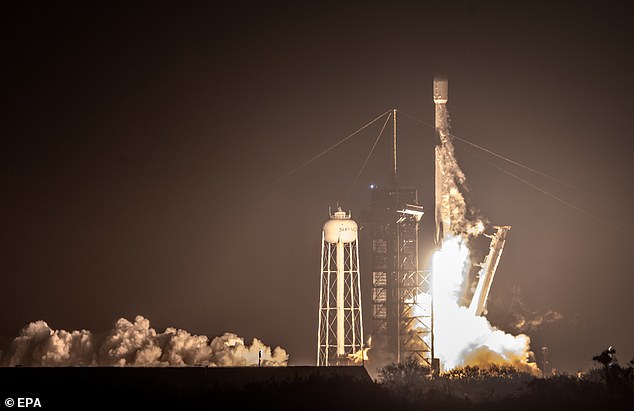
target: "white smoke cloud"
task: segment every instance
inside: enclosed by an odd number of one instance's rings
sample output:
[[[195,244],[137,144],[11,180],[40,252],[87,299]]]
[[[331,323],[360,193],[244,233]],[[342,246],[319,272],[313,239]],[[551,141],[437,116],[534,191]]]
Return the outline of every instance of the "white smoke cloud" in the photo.
[[[210,343],[207,336],[193,335],[183,329],[168,328],[161,334],[151,327],[148,319],[138,315],[132,323],[123,317],[116,321],[113,327],[104,338],[98,338],[88,330],[74,331],[52,330],[44,320],[29,323],[13,341],[3,360],[3,365],[46,366],[105,365],[118,366],[189,366],[193,365],[214,366],[256,366],[260,359],[262,366],[286,366],[288,362],[288,355],[284,349],[279,347],[272,349],[255,338],[250,345],[245,345],[243,338],[231,333],[216,337]]]
[[[228,333],[223,334],[225,335],[214,338],[211,343],[213,354],[211,357],[211,365],[220,366],[227,366],[231,365],[244,366],[257,364],[258,360],[259,351],[263,351],[261,360],[263,365],[273,366],[286,365],[288,356],[283,348],[277,347],[273,350],[269,347],[265,346],[260,340],[254,338],[251,345],[245,345],[243,339],[234,334]]]
[[[85,330],[68,332],[63,330],[55,331],[49,328],[45,321],[37,321],[30,324],[23,329],[20,336],[15,338],[7,355],[8,359],[8,365],[12,366],[22,364],[21,360],[27,358],[38,358],[39,365],[87,365],[94,362],[94,345],[91,333]]]
[[[485,366],[490,364],[505,365],[512,365],[519,369],[530,372],[538,372],[534,363],[530,363],[530,338],[523,334],[515,336],[498,329],[490,324],[485,316],[477,316],[467,308],[459,305],[459,295],[465,284],[465,274],[469,264],[469,254],[466,238],[458,236],[450,236],[444,239],[442,247],[434,256],[433,265],[433,274],[435,325],[435,338],[436,352],[446,370],[461,366]]]
[[[477,236],[484,232],[484,223],[481,218],[474,216],[474,212],[468,208],[463,191],[467,191],[466,184],[466,178],[456,159],[453,145],[450,139],[435,148],[436,164],[436,207],[439,219],[436,223],[438,224],[442,223],[444,234],[464,234],[472,236]]]

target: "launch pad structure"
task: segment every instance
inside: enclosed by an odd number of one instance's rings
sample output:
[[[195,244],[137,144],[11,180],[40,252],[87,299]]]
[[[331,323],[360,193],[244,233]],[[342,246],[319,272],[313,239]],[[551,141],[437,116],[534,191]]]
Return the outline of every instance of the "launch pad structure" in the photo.
[[[375,186],[371,192],[371,208],[364,214],[364,222],[370,229],[372,259],[370,265],[372,280],[372,351],[381,358],[382,362],[399,362],[412,357],[421,363],[432,366],[433,351],[433,325],[431,287],[431,271],[420,269],[419,240],[420,222],[424,212],[419,202],[416,188],[401,186],[398,182],[397,153],[397,111],[393,110],[392,170],[391,184],[384,188]]]
[[[391,111],[393,122],[391,172],[389,183],[386,187],[371,186],[371,202],[369,210],[363,211],[361,219],[362,227],[370,228],[371,260],[363,269],[371,274],[371,347],[364,347],[358,251],[357,225],[348,215],[340,210],[332,214],[324,226],[322,237],[322,256],[317,365],[343,365],[364,361],[366,349],[371,348],[372,358],[379,366],[413,360],[436,371],[440,371],[440,361],[437,357],[434,339],[434,314],[432,276],[431,270],[421,270],[419,237],[423,208],[419,201],[417,188],[399,185],[397,155],[397,109]],[[454,224],[452,214],[457,205],[451,195],[465,179],[454,158],[446,104],[448,100],[448,82],[445,76],[435,76],[433,84],[433,97],[435,108],[435,128],[439,143],[435,148],[435,245],[440,248],[446,235],[478,235],[483,233],[483,225],[476,234]],[[482,264],[476,288],[468,309],[476,316],[486,315],[486,302],[510,226],[495,226],[496,233],[486,236],[491,238],[489,252]],[[456,168],[459,173],[447,179]]]
[[[390,187],[373,189],[371,196],[371,209],[367,215],[371,238],[372,308],[372,350],[381,356],[384,362],[398,362],[413,357],[419,362],[432,366],[433,350],[433,326],[431,290],[431,272],[427,270],[420,270],[419,253],[419,230],[420,220],[423,214],[422,208],[418,203],[418,193],[416,189],[394,185]]]

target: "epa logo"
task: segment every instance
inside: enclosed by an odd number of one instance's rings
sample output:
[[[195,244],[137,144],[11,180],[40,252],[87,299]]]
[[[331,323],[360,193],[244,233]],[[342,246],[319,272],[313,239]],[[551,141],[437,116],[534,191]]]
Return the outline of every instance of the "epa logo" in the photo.
[[[4,402],[5,406],[9,408],[16,406],[18,408],[29,408],[31,407],[36,408],[36,407],[40,408],[42,407],[39,397],[34,398],[28,397],[19,397],[16,399],[10,398],[6,398]]]

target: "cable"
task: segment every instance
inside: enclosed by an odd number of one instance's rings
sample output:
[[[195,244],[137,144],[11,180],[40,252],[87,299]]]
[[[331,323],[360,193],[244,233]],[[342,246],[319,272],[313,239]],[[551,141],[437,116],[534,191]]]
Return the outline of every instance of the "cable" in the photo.
[[[603,224],[608,224],[614,229],[629,236],[629,233],[612,224],[604,218],[597,216],[590,212],[567,201],[556,195],[551,193],[532,183],[508,171],[495,164],[472,153],[470,154],[502,172],[510,176],[527,185],[535,190],[540,192],[563,204],[568,207],[573,209]]]
[[[436,127],[407,113],[400,110],[396,110],[400,113],[403,114],[413,120],[420,123],[433,129]]]
[[[388,110],[366,124],[330,147],[300,165],[289,172],[285,177],[287,177],[294,174],[322,156],[360,132],[390,112],[392,110]]]
[[[387,124],[392,116],[391,112],[386,119],[384,123],[380,132],[374,142],[369,153],[351,185],[346,194],[344,198],[344,203],[348,197],[363,171],[369,160],[385,129]]]
[[[553,181],[563,185],[571,188],[575,188],[574,186],[556,178],[545,173],[530,167],[517,162],[511,159],[505,157],[483,147],[454,135],[451,136],[456,139],[486,152],[504,160],[518,166],[549,179]]]
[[[513,160],[467,140],[457,136],[453,134],[451,134],[452,137],[464,143],[468,144],[472,146],[488,153],[510,163],[520,167],[551,180],[563,185],[572,188],[576,188],[570,184],[563,181],[538,170]],[[431,128],[435,128],[435,127],[407,113],[397,110],[402,114],[403,114],[411,119]]]
[[[619,227],[600,217],[566,200],[518,176],[483,158],[472,153],[469,154],[483,161],[491,166],[516,179],[524,184],[541,193],[548,196],[566,206],[600,223],[609,225],[615,230],[630,237],[631,234],[623,230]],[[483,147],[459,137],[452,135],[456,139],[497,157],[501,159],[537,174],[568,187],[577,189],[577,188],[554,177],[533,168],[517,162]],[[399,110],[400,113],[411,119],[431,128],[435,127],[409,114]]]

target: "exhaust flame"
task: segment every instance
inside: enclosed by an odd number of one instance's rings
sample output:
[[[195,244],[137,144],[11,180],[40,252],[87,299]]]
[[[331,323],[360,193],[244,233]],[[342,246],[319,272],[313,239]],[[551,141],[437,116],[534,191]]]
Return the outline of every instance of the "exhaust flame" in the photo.
[[[245,344],[243,338],[231,333],[226,333],[209,341],[207,336],[191,334],[185,330],[169,327],[162,333],[157,333],[146,318],[138,315],[133,323],[121,317],[106,336],[101,338],[86,330],[77,331],[53,330],[42,320],[28,324],[13,341],[9,350],[1,365],[16,366],[72,366],[93,365],[126,366],[257,366],[261,352],[261,364],[265,366],[287,366],[288,355],[284,349],[277,347],[273,350],[254,337],[251,345]]]
[[[435,338],[436,354],[446,370],[461,366],[485,366],[490,364],[505,365],[512,365],[519,369],[535,373],[539,372],[536,365],[528,362],[530,354],[529,348],[530,338],[523,334],[515,336],[504,332],[492,326],[484,316],[477,316],[466,307],[460,306],[458,302],[465,284],[466,274],[470,266],[469,253],[466,238],[462,236],[447,236],[443,242],[442,248],[435,253],[433,261],[433,283],[435,326]]]
[[[512,365],[519,369],[537,374],[539,371],[535,364],[530,362],[529,337],[523,334],[515,336],[504,332],[492,326],[486,317],[477,315],[477,310],[470,310],[461,304],[461,299],[465,294],[467,286],[467,276],[471,267],[470,252],[467,239],[484,234],[485,224],[467,205],[464,195],[466,178],[457,161],[450,133],[445,100],[439,99],[436,103],[436,125],[441,143],[435,147],[435,193],[436,241],[440,248],[433,257],[433,280],[434,342],[435,356],[439,358],[444,371],[461,366]]]
[[[357,364],[360,364],[369,359],[368,354],[369,349],[370,351],[370,347],[366,347],[359,350],[353,354],[349,354],[348,357],[351,361]]]

